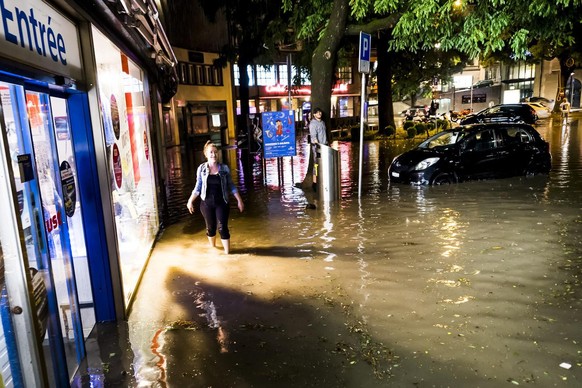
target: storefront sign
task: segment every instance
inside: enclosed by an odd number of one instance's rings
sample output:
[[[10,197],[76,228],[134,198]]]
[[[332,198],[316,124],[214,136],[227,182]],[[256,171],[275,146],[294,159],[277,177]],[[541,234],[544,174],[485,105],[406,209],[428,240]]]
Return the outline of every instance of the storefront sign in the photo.
[[[70,164],[66,161],[63,161],[60,166],[61,183],[64,199],[64,203],[65,213],[68,217],[72,217],[74,215],[76,203],[76,189],[74,177]]]
[[[263,133],[264,157],[268,158],[290,156],[296,156],[295,131],[294,111],[290,111],[266,112],[262,113]]]
[[[0,52],[14,60],[19,61],[74,79],[82,79],[80,50],[76,26],[50,6],[44,2],[31,0],[0,0]]]
[[[52,231],[57,229],[61,224],[62,226],[62,219],[61,214],[62,213],[58,212],[56,214],[52,215],[51,215],[49,219],[45,220],[45,225],[47,233],[51,233]]]
[[[288,87],[285,85],[276,84],[276,85],[265,86],[261,94],[276,95],[288,95]],[[291,89],[292,95],[302,94],[309,95],[311,94],[311,86],[301,86],[299,87],[292,87]],[[349,90],[347,84],[342,83],[336,84],[332,90],[332,94],[335,93],[347,93]]]

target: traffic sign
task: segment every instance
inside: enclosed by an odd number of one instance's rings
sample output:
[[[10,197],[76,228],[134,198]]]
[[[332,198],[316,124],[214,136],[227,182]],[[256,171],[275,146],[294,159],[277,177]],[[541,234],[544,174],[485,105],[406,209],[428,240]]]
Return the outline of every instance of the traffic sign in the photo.
[[[358,71],[361,73],[370,73],[370,64],[371,42],[371,35],[360,31],[359,50],[359,64]]]

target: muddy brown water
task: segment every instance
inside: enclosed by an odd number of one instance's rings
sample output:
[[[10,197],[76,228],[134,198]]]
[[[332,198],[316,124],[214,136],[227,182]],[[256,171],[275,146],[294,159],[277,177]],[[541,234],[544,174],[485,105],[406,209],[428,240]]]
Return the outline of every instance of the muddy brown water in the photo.
[[[222,158],[231,166],[246,203],[245,213],[239,214],[233,206],[231,216],[232,251],[227,257],[220,248],[208,248],[201,215],[188,216],[185,205],[201,155],[168,151],[173,175],[166,186],[172,200],[169,212],[172,220],[154,250],[127,322],[132,353],[130,385],[144,387],[413,387],[582,386],[581,274],[582,256],[582,190],[581,123],[575,118],[568,126],[549,119],[536,127],[550,143],[554,166],[550,175],[465,183],[443,187],[389,186],[387,179],[387,165],[406,145],[375,141],[364,143],[363,196],[358,199],[358,144],[340,143],[342,193],[339,202],[320,203],[310,189],[299,188],[306,170],[303,141],[298,142],[298,157],[266,161],[226,149]]]

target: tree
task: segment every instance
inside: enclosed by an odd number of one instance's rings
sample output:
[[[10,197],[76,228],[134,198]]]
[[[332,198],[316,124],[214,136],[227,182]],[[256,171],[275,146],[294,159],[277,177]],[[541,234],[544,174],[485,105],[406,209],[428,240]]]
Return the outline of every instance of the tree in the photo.
[[[240,114],[237,121],[237,131],[244,134],[248,133],[247,118],[250,112],[249,101],[249,75],[247,70],[248,66],[254,64],[257,59],[264,61],[267,57],[272,61],[277,52],[274,48],[276,43],[283,39],[288,24],[277,3],[269,0],[199,0],[206,16],[211,20],[220,12],[224,13],[227,20],[230,39],[229,43],[222,48],[220,61],[223,66],[228,62],[236,62],[239,70],[239,86]]]
[[[331,75],[334,69],[330,66],[335,59],[338,46],[330,45],[330,41],[337,42],[355,30],[369,32],[391,30],[392,38],[389,45],[389,51],[407,50],[416,53],[420,50],[431,50],[437,42],[443,51],[457,50],[472,58],[485,58],[496,52],[507,50],[512,58],[523,59],[528,55],[530,46],[542,41],[548,46],[547,55],[554,57],[566,57],[565,53],[577,42],[582,18],[580,10],[582,6],[578,0],[532,0],[527,3],[517,0],[350,0],[311,0],[283,0],[284,9],[297,11],[295,20],[297,37],[301,39],[315,39],[319,44],[314,52],[312,66],[312,103],[327,107],[331,98]],[[566,77],[567,72],[563,72],[562,77]],[[340,16],[346,21],[339,21]],[[335,13],[332,20],[332,9]]]
[[[439,41],[444,50],[456,48],[468,54],[473,58],[480,57],[484,59],[502,56],[505,61],[514,60],[529,60],[533,61],[556,58],[560,61],[561,73],[561,81],[556,92],[556,100],[560,96],[576,60],[581,57],[582,41],[581,29],[582,17],[582,4],[576,0],[533,0],[526,3],[516,0],[493,1],[481,0],[468,1],[456,7],[449,1],[442,2],[435,0],[424,0],[413,4],[410,11],[399,23],[395,29],[393,47],[421,47],[432,41]],[[453,31],[462,31],[457,35]]]
[[[337,54],[344,35],[345,28],[349,13],[349,0],[333,0],[330,6],[314,0],[310,7],[299,7],[303,10],[297,15],[301,18],[307,9],[315,13],[308,16],[300,26],[297,35],[297,39],[311,39],[313,34],[320,30],[321,26],[325,24],[324,32],[317,38],[317,45],[313,51],[311,69],[311,99],[313,107],[319,107],[323,110],[328,133],[330,129],[329,121],[331,106],[332,81],[337,58]],[[286,10],[291,10],[289,0],[284,0]],[[328,18],[324,20],[324,14],[328,14]],[[296,16],[295,23],[299,20]],[[317,7],[321,5],[323,9]]]

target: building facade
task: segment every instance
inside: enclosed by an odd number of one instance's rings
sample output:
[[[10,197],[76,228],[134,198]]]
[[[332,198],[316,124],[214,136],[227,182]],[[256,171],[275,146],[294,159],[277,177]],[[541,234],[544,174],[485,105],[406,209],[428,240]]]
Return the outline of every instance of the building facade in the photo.
[[[565,85],[561,85],[561,71],[558,59],[544,60],[534,63],[519,61],[509,64],[498,63],[487,67],[481,67],[476,60],[474,65],[464,69],[462,73],[455,74],[451,83],[438,85],[435,91],[435,97],[440,103],[439,112],[470,110],[476,112],[492,104],[501,104],[518,103],[526,100],[530,97],[543,97],[553,102],[561,96],[566,98],[570,101],[573,108],[580,108],[581,84],[577,77],[574,69],[570,75]],[[430,103],[430,99],[424,99],[423,103]]]
[[[86,355],[85,343],[97,321],[114,321],[125,317],[160,226],[161,201],[157,173],[162,122],[162,103],[173,95],[176,86],[175,57],[159,23],[155,4],[150,0],[80,1],[5,0],[1,3],[0,60],[0,191],[2,225],[0,231],[0,386],[31,387],[68,386],[80,362]]]

